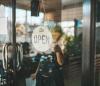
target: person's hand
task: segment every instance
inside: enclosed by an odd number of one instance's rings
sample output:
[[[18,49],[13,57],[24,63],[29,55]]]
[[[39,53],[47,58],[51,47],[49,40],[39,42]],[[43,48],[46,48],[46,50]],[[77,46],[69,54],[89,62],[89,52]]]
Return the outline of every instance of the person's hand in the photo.
[[[36,79],[36,73],[34,73],[32,74],[31,75],[32,80]]]

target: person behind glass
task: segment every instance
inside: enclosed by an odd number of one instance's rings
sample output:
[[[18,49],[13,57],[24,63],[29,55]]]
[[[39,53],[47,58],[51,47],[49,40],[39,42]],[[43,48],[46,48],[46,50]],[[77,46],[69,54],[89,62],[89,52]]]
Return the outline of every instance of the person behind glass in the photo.
[[[61,36],[62,38],[62,34],[63,34],[60,26],[55,26],[55,27],[51,29],[52,37],[53,37],[53,41],[52,45],[49,45],[53,47],[52,48],[46,52],[41,54],[40,59],[40,65],[38,69],[38,72],[36,76],[36,86],[64,86],[63,71],[62,64],[63,66],[63,54],[62,50],[61,46],[62,48],[60,41]],[[33,74],[32,76],[34,76]]]

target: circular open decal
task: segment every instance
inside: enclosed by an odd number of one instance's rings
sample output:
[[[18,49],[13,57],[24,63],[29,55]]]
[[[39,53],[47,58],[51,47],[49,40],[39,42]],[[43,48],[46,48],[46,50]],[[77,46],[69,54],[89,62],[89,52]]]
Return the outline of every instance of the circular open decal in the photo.
[[[48,28],[43,26],[40,26],[36,28],[33,30],[32,38],[32,42],[34,47],[37,51],[44,52],[50,49],[50,46],[52,42],[52,35]]]

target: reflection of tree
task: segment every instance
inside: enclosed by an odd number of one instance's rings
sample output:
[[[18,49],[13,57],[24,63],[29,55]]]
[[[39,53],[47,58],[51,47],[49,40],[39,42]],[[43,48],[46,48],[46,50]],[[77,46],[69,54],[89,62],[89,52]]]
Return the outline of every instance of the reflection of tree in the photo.
[[[66,56],[69,56],[67,57],[72,56],[81,56],[82,46],[82,34],[80,34],[80,35],[72,40],[71,41],[69,37],[66,47],[65,45],[65,50]]]
[[[25,35],[26,34],[25,30],[25,26],[21,24],[17,24],[16,27],[16,35],[18,36]]]
[[[64,75],[66,76],[63,76],[67,79],[65,80],[74,80],[75,78],[75,80],[79,78],[80,78],[81,74],[81,65],[82,67],[81,62],[82,56],[81,58],[82,50],[82,34],[80,34],[80,35],[72,39],[72,37],[68,37],[66,38],[67,40],[67,44],[65,45],[64,60]]]
[[[26,34],[27,36],[26,32],[27,34],[25,26],[21,24],[17,24],[16,27],[16,35],[17,39],[16,37],[18,43],[19,42],[25,42],[26,40]]]

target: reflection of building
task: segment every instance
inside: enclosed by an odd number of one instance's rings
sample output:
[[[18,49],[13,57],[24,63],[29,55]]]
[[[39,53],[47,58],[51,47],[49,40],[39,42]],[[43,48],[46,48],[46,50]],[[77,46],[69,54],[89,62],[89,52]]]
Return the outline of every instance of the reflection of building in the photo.
[[[21,24],[17,24],[16,27],[16,38],[17,42],[25,42],[26,33],[25,29],[26,30],[25,26]]]
[[[0,20],[0,41],[4,43],[5,42],[7,42],[9,38],[8,36],[8,32],[7,25],[8,27],[8,22],[6,17],[1,17]]]

